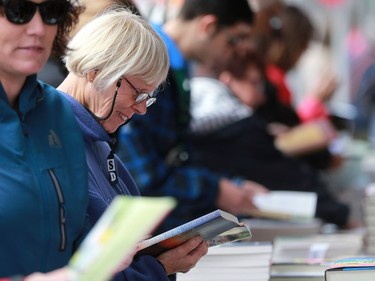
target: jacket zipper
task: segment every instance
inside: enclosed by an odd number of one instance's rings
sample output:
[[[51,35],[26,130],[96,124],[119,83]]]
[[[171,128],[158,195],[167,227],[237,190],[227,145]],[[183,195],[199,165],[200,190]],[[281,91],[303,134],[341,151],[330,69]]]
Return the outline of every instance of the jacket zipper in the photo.
[[[49,169],[48,172],[51,178],[53,185],[54,185],[58,200],[59,206],[59,212],[60,230],[61,240],[59,249],[60,251],[64,251],[66,247],[66,226],[65,207],[65,203],[61,187],[59,182],[53,170],[54,169]]]

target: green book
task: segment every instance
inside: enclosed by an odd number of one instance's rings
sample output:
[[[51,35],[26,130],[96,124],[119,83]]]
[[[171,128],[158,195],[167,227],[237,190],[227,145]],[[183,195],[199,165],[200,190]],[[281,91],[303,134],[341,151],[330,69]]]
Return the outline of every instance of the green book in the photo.
[[[105,281],[111,279],[115,270],[121,262],[136,248],[137,244],[152,232],[165,217],[175,206],[176,202],[173,198],[167,197],[139,197],[117,196],[112,202],[105,212],[84,240],[69,262],[71,278],[68,280],[79,281]]]

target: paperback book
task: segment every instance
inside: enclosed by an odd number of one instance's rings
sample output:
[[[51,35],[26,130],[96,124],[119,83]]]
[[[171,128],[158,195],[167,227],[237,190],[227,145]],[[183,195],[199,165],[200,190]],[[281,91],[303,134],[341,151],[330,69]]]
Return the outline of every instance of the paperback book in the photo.
[[[193,237],[200,236],[208,243],[209,247],[251,238],[251,233],[249,227],[239,222],[237,217],[227,212],[226,212],[219,209],[210,213],[193,220],[175,228],[158,235],[142,241],[138,246],[140,254],[147,254],[156,256],[169,249],[174,248],[180,245]]]
[[[355,280],[362,281],[371,281],[375,280],[375,257],[352,257],[350,258],[345,258],[337,260],[330,268],[325,271],[325,281],[351,281]]]
[[[254,203],[257,208],[258,209],[249,214],[254,217],[281,220],[286,220],[309,221],[314,219],[317,201],[317,194],[313,192],[292,191],[286,190],[282,190],[278,191],[271,191],[267,193],[256,194],[254,197]]]
[[[299,278],[308,279],[308,277],[312,281],[320,281],[324,280],[324,273],[327,268],[329,268],[332,262],[309,262],[300,262],[278,263],[272,263],[271,268],[271,276],[270,281],[276,281],[280,280],[287,279],[298,281]]]
[[[333,140],[337,136],[337,132],[333,125],[330,121],[323,119],[317,120],[301,124],[293,128],[289,131],[278,136],[275,142],[276,147],[284,153],[291,156],[302,155],[310,153],[321,149],[327,147]]]
[[[86,237],[71,259],[68,266],[70,275],[68,280],[75,281],[105,281],[110,280],[115,270],[124,259],[134,251],[137,245],[142,239],[150,234],[164,218],[176,204],[175,200],[169,197],[161,197],[157,198],[117,196],[112,202],[104,213]]]

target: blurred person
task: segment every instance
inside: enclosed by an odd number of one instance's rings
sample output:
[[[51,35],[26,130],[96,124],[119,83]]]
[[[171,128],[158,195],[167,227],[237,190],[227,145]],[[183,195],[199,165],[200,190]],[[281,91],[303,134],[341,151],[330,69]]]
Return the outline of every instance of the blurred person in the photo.
[[[275,104],[270,104],[269,112],[272,116],[266,115],[264,111],[268,105],[267,100],[271,93],[263,72],[261,63],[259,63],[257,54],[251,54],[237,58],[230,63],[224,71],[215,73],[208,71],[211,75],[196,77],[191,80],[191,119],[190,126],[191,130],[190,139],[191,149],[190,160],[192,165],[206,167],[218,173],[225,173],[230,177],[238,177],[253,181],[266,187],[270,190],[290,190],[316,192],[318,197],[316,216],[326,222],[335,224],[346,229],[355,226],[349,219],[349,207],[339,202],[330,192],[327,185],[320,177],[318,171],[304,162],[284,155],[275,145],[275,137],[269,133],[269,119],[282,120],[277,115],[280,111],[284,119],[287,108],[280,104],[276,109]],[[284,123],[292,121],[294,112],[289,112],[290,120]]]
[[[41,274],[65,266],[86,232],[87,184],[87,171],[82,134],[69,104],[54,88],[37,80],[35,75],[43,66],[52,52],[57,56],[61,56],[65,51],[68,34],[77,21],[81,6],[75,0],[37,0],[33,1],[3,0],[0,4],[0,125],[2,134],[0,136],[0,218],[1,239],[0,246],[0,277],[19,276],[25,280],[56,280],[54,272],[47,275]],[[42,272],[35,275],[24,277],[34,272]],[[66,268],[58,271],[66,272]]]
[[[165,80],[168,72],[169,62],[166,46],[162,40],[146,20],[119,6],[114,6],[85,24],[76,34],[68,45],[69,49],[65,58],[66,66],[70,73],[58,89],[65,93],[71,104],[84,136],[89,179],[89,199],[88,214],[90,223],[94,225],[114,198],[118,195],[139,196],[139,191],[131,175],[115,154],[112,148],[115,142],[114,133],[134,115],[142,115],[146,113],[148,107],[156,101],[156,90]],[[201,237],[195,237],[183,244],[156,257],[148,255],[137,255],[129,267],[115,276],[114,280],[167,280],[175,278],[174,272],[188,272],[207,251],[207,245],[203,242]]]
[[[252,31],[253,13],[246,0],[185,0],[177,17],[169,20],[162,26],[154,26],[167,44],[171,65],[167,82],[160,91],[157,104],[148,110],[147,116],[134,116],[129,124],[121,129],[116,151],[120,158],[124,162],[140,188],[142,195],[151,196],[174,196],[178,201],[178,205],[170,214],[156,232],[161,232],[172,228],[219,208],[237,215],[247,213],[255,208],[252,202],[253,195],[257,192],[266,192],[265,188],[252,182],[226,178],[225,174],[218,174],[202,167],[193,166],[189,162],[189,145],[186,139],[190,116],[190,98],[189,83],[192,62],[198,62],[210,65],[225,65],[233,56],[237,52],[242,52],[248,48],[248,42]]]
[[[363,138],[368,139],[372,146],[375,146],[375,82],[374,78],[375,72],[375,63],[372,63],[366,70],[363,75],[359,86],[358,91],[354,99],[354,103],[357,109],[357,113],[354,120],[355,132]]]
[[[301,57],[306,51],[313,38],[315,30],[308,16],[298,7],[286,4],[278,0],[272,0],[268,5],[261,7],[257,15],[256,25],[254,38],[257,43],[257,48],[264,51],[264,60],[266,64],[266,71],[267,79],[276,87],[277,93],[276,98],[287,107],[296,112],[297,118],[295,125],[300,123],[317,122],[327,123],[334,135],[337,130],[333,124],[330,111],[326,105],[333,95],[337,85],[337,80],[331,68],[327,67],[326,71],[319,73],[319,77],[311,77],[308,81],[316,81],[309,85],[309,91],[297,95],[303,96],[297,104],[292,101],[296,99],[296,94],[292,93],[290,88],[286,79],[288,73],[295,68]],[[315,167],[323,170],[341,167],[343,161],[342,157],[336,153],[330,153],[329,145],[314,153],[302,157]],[[275,134],[279,134],[289,129],[276,123],[272,127]]]
[[[259,49],[264,50],[267,67],[266,71],[268,79],[275,85],[278,90],[278,98],[285,104],[289,106],[294,106],[293,103],[294,98],[286,80],[286,74],[295,67],[302,55],[307,49],[315,31],[311,22],[307,15],[298,7],[282,3],[282,1],[275,1],[259,11],[257,15],[255,34]],[[329,120],[331,116],[326,104],[333,94],[337,86],[337,81],[335,76],[331,70],[327,69],[326,73],[321,73],[318,78],[312,77],[316,82],[315,85],[310,87],[310,92],[305,93],[300,103],[295,106],[296,110],[301,121],[306,122],[317,119],[322,118]]]

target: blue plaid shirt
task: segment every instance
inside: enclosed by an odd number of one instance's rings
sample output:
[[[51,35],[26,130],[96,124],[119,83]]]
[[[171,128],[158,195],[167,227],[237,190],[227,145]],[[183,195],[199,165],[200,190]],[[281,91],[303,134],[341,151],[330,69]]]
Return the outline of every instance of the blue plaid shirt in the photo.
[[[171,70],[167,82],[159,93],[157,103],[148,109],[147,114],[143,116],[134,116],[131,121],[119,131],[116,153],[124,163],[134,178],[143,196],[174,196],[178,201],[178,205],[166,219],[158,230],[160,232],[187,222],[197,217],[217,209],[216,202],[218,194],[218,186],[219,176],[204,168],[189,166],[188,159],[182,163],[175,163],[178,156],[174,157],[173,154],[185,156],[189,153],[188,145],[185,140],[189,121],[189,98],[187,65],[180,52],[175,45],[159,28],[155,27],[162,36],[168,47],[171,60]]]

